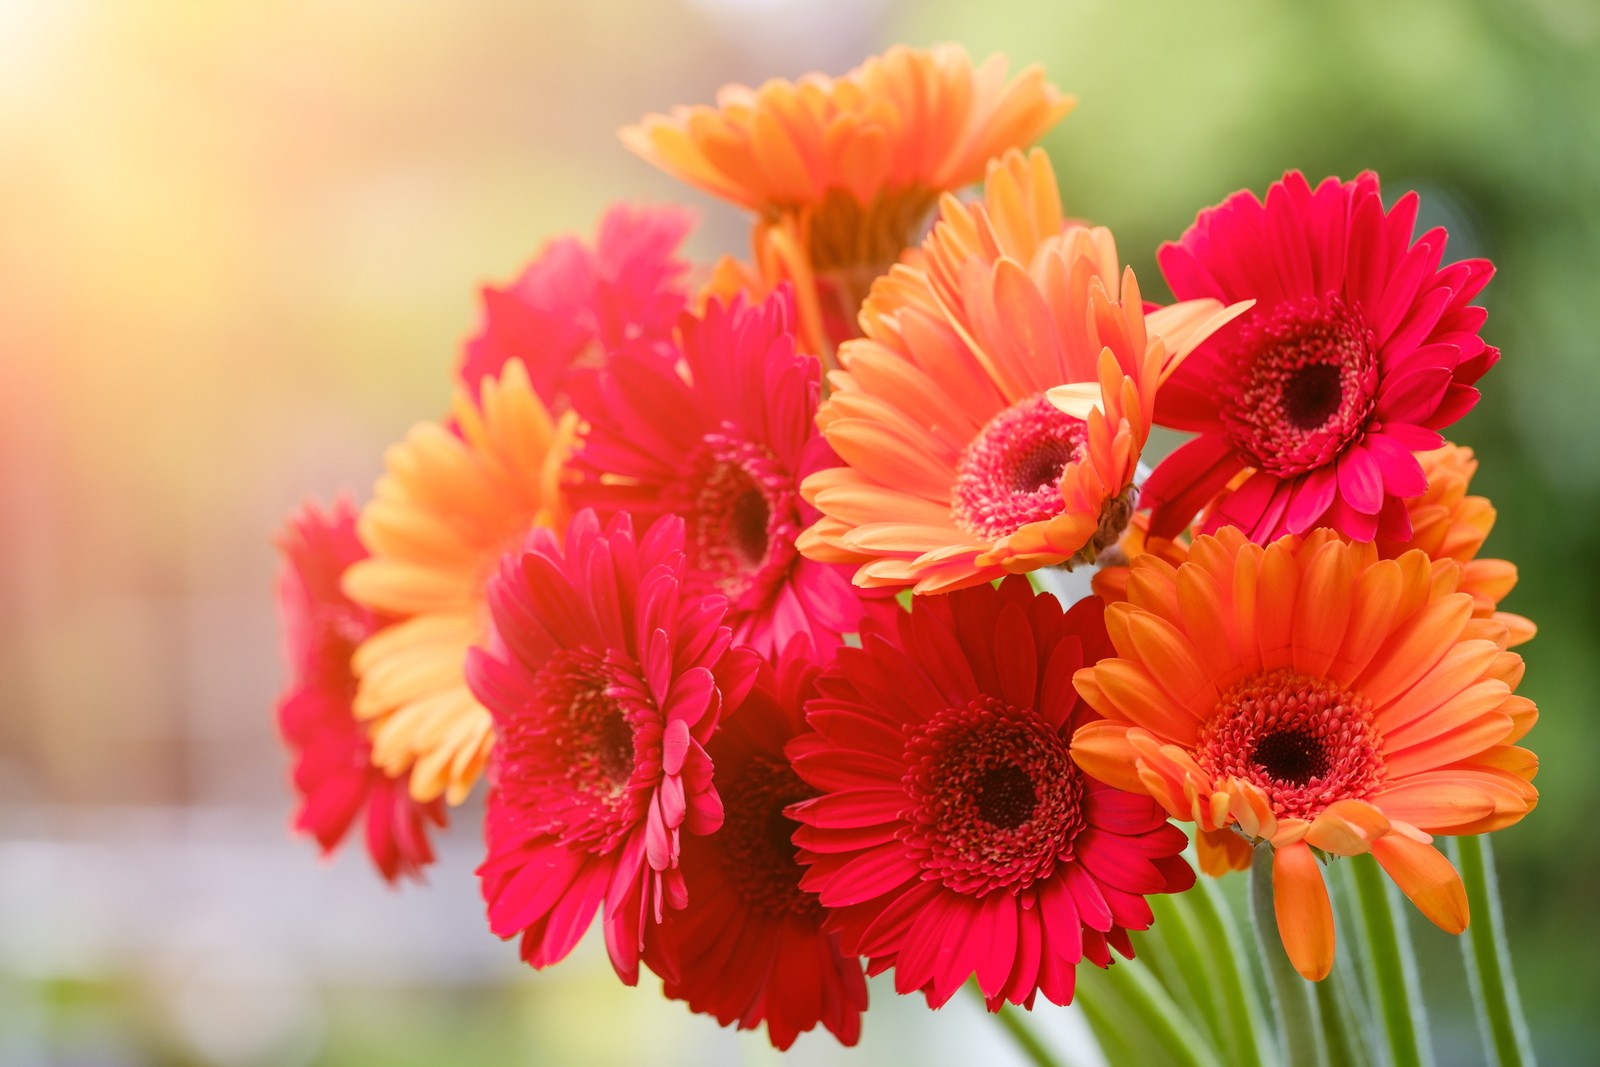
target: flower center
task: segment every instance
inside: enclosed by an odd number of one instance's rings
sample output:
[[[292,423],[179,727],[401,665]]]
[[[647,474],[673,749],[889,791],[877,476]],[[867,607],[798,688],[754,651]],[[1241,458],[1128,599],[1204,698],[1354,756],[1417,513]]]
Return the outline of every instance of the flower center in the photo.
[[[1331,462],[1362,433],[1373,408],[1378,380],[1375,336],[1362,320],[1335,295],[1286,303],[1241,327],[1230,351],[1235,383],[1223,392],[1221,417],[1231,439],[1252,465],[1282,477],[1301,474]]]
[[[829,189],[821,204],[811,211],[808,234],[811,263],[817,274],[863,275],[866,282],[887,270],[908,246],[915,244],[926,229],[938,199],[938,192],[918,185],[884,190],[865,205],[844,188]],[[851,286],[864,297],[865,286]]]
[[[613,846],[631,823],[636,769],[636,725],[652,711],[644,701],[627,699],[628,688],[614,665],[591,653],[574,650],[557,651],[531,680],[531,703],[536,712],[500,722],[496,753],[498,764],[497,787],[516,818],[529,832],[556,835],[564,845],[602,852]]]
[[[1325,774],[1329,766],[1329,758],[1320,739],[1304,729],[1289,729],[1269,734],[1257,740],[1252,760],[1268,777],[1296,785],[1304,785],[1314,776]]]
[[[907,771],[903,780],[909,799],[907,846],[920,853],[923,869],[954,891],[979,897],[1000,888],[1020,892],[1052,874],[1058,862],[1072,859],[1074,839],[1085,824],[1081,806],[1082,782],[1060,734],[1029,709],[1016,709],[993,697],[983,697],[963,707],[947,709],[909,735],[906,750]]]
[[[1037,796],[1027,773],[1014,764],[1005,763],[989,769],[975,785],[974,794],[979,817],[999,829],[1012,830],[1031,819],[1037,803]]]
[[[958,467],[957,480],[952,493],[953,516],[959,527],[984,538],[1006,537],[1029,523],[1050,519],[1061,513],[1065,505],[1058,484],[1067,466],[1082,456],[1086,431],[1085,423],[1055,408],[1041,395],[1023,401],[995,415],[963,452]]]
[[[1369,701],[1325,679],[1307,676],[1285,669],[1250,676],[1228,689],[1201,730],[1196,749],[1200,766],[1216,782],[1235,776],[1261,788],[1278,817],[1311,819],[1336,800],[1366,798],[1381,784],[1384,768]]]
[[[798,532],[797,497],[789,474],[769,451],[757,444],[720,433],[707,434],[692,461],[686,500],[670,509],[687,515],[690,585],[698,590],[712,590],[726,595],[736,608],[753,609],[783,578],[794,555],[793,543]]]
[[[820,920],[823,912],[816,896],[798,888],[803,870],[790,837],[799,823],[784,814],[785,807],[818,794],[800,779],[786,762],[764,757],[752,757],[726,785],[718,784],[725,808],[724,823],[719,833],[728,881],[751,907],[773,917],[790,916]]]

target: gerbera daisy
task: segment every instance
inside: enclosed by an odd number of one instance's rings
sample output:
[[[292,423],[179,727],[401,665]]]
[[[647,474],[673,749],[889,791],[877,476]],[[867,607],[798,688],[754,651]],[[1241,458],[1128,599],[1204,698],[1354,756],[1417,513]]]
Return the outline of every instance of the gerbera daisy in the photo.
[[[616,205],[604,214],[593,248],[572,235],[549,242],[510,287],[482,289],[483,312],[480,330],[465,346],[458,376],[474,392],[484,377],[497,377],[510,360],[521,360],[539,397],[551,408],[563,404],[567,377],[574,368],[595,364],[601,356],[615,351],[670,352],[673,325],[687,298],[683,280],[688,265],[676,255],[694,217],[682,208]]]
[[[1497,610],[1499,602],[1516,586],[1517,566],[1506,560],[1477,557],[1493,526],[1497,513],[1487,498],[1466,494],[1478,464],[1471,449],[1448,444],[1442,448],[1417,454],[1429,486],[1422,495],[1405,499],[1411,535],[1406,541],[1379,536],[1374,542],[1381,558],[1394,558],[1415,548],[1426,552],[1436,567],[1460,565],[1457,589],[1474,597],[1473,617],[1495,619],[1507,628],[1510,647],[1531,639],[1538,632],[1534,622],[1522,616]],[[1127,562],[1149,550],[1176,567],[1187,558],[1187,540],[1171,540],[1149,536],[1147,516],[1142,513],[1134,519],[1119,544],[1114,561],[1103,557],[1093,580],[1094,591],[1109,602],[1126,599]],[[1231,486],[1202,512],[1202,525],[1210,510],[1235,486]],[[1233,479],[1239,483],[1251,475],[1244,471]]]
[[[645,961],[665,978],[665,995],[746,1030],[765,1022],[771,1043],[786,1050],[799,1034],[822,1022],[844,1045],[855,1045],[868,998],[860,959],[841,953],[837,935],[823,931],[824,910],[814,895],[798,888],[802,871],[790,837],[798,824],[784,814],[786,806],[818,794],[795,774],[784,753],[785,743],[805,730],[803,705],[815,692],[816,669],[809,648],[795,641],[779,656],[774,669],[765,669],[737,712],[725,720],[707,746],[725,813],[722,828],[712,835],[684,838],[682,864],[688,897],[686,909],[670,913],[647,939]]]
[[[1205,531],[1235,524],[1260,543],[1325,524],[1363,542],[1379,534],[1404,541],[1408,534],[1404,497],[1420,495],[1427,486],[1414,452],[1440,446],[1440,431],[1469,411],[1479,397],[1472,385],[1500,355],[1478,337],[1486,312],[1469,304],[1493,274],[1487,260],[1465,260],[1440,269],[1446,234],[1437,228],[1412,241],[1419,198],[1408,193],[1385,215],[1375,174],[1365,173],[1347,184],[1330,177],[1313,191],[1298,171],[1271,186],[1264,204],[1246,190],[1203,212],[1178,242],[1165,244],[1157,258],[1177,298],[1255,299],[1253,311],[1198,350],[1160,395],[1157,422],[1200,434],[1166,458],[1144,487],[1154,513],[1152,532],[1169,537],[1191,521],[1200,506],[1243,468],[1254,473],[1207,518]]]
[[[962,47],[946,44],[925,52],[897,46],[839,78],[810,73],[795,82],[773,79],[756,89],[734,84],[719,91],[716,106],[679,107],[669,115],[651,115],[620,133],[625,144],[644,158],[681,179],[757,214],[754,242],[758,270],[768,287],[786,279],[795,283],[806,351],[823,352],[828,346],[823,316],[848,329],[872,279],[886,270],[913,241],[940,194],[980,180],[988,159],[1034,140],[1072,109],[1074,99],[1060,94],[1034,65],[1007,83],[1005,58],[996,55],[975,69]]]
[[[1474,617],[1491,617],[1506,626],[1512,647],[1534,637],[1537,627],[1523,616],[1497,610],[1498,604],[1517,583],[1517,568],[1512,562],[1477,556],[1493,527],[1497,512],[1487,498],[1466,493],[1478,464],[1471,449],[1448,444],[1442,448],[1417,455],[1429,484],[1425,494],[1406,501],[1412,530],[1410,541],[1398,542],[1380,537],[1377,542],[1380,554],[1391,558],[1412,547],[1424,550],[1434,561],[1453,560],[1462,568],[1457,590],[1473,595]]]
[[[801,633],[818,653],[839,643],[841,634],[858,630],[863,607],[844,567],[801,558],[794,547],[797,535],[817,513],[800,499],[798,487],[805,474],[837,461],[815,427],[820,370],[817,360],[796,354],[786,289],[753,306],[737,298],[730,307],[711,300],[702,316],[684,316],[680,324],[681,356],[677,366],[650,355],[619,353],[600,371],[574,380],[573,403],[589,427],[570,465],[569,495],[574,507],[592,506],[604,517],[626,509],[640,519],[671,513],[684,516],[688,525],[687,589],[725,594],[736,639],[769,657]]]
[[[452,406],[455,434],[433,422],[418,425],[386,454],[388,473],[378,479],[374,498],[362,511],[357,530],[372,558],[352,564],[343,581],[345,592],[358,603],[399,620],[363,641],[352,661],[360,682],[354,710],[370,726],[376,763],[394,777],[410,771],[412,795],[426,801],[443,794],[451,804],[460,804],[481,772],[493,740],[491,718],[469,692],[462,673],[466,650],[486,637],[485,587],[502,553],[519,545],[532,526],[558,524],[561,514],[557,480],[564,447],[520,360],[511,360],[498,377],[485,377],[475,395],[458,387]]]
[[[1498,621],[1472,618],[1472,597],[1455,589],[1456,567],[1434,568],[1421,550],[1382,561],[1371,544],[1344,542],[1330,530],[1282,538],[1264,549],[1230,526],[1195,540],[1186,563],[1175,568],[1149,554],[1134,561],[1126,603],[1109,606],[1105,617],[1117,654],[1076,674],[1076,689],[1106,720],[1079,727],[1071,751],[1080,768],[1106,783],[1152,795],[1169,813],[1212,835],[1233,828],[1258,847],[1274,848],[1274,892],[1281,937],[1297,971],[1313,980],[1326,976],[1334,958],[1333,916],[1314,850],[1348,856],[1370,852],[1424,914],[1446,931],[1460,933],[1468,919],[1461,879],[1431,843],[1431,834],[1478,834],[1519,821],[1536,803],[1534,754],[1514,746],[1537,718],[1534,703],[1512,692],[1524,668]]]
[[[345,597],[338,583],[349,565],[367,556],[355,534],[355,508],[346,500],[338,500],[326,514],[310,503],[291,515],[276,543],[285,560],[276,586],[290,680],[276,707],[277,719],[283,737],[295,755],[292,782],[302,801],[294,819],[295,830],[311,835],[326,854],[334,851],[358,816],[364,816],[366,850],[385,880],[420,876],[421,869],[433,861],[427,825],[446,826],[445,811],[439,802],[420,803],[410,798],[405,777],[390,777],[371,764],[369,738],[351,710],[356,687],[350,664],[353,648],[389,621]]]
[[[822,677],[806,715],[815,732],[799,736],[788,748],[797,774],[823,794],[789,809],[803,824],[793,837],[808,868],[800,887],[818,893],[847,950],[870,957],[869,974],[893,968],[897,992],[921,991],[938,1008],[973,974],[993,1011],[1006,1001],[1031,1006],[1037,993],[1060,1005],[1070,1001],[1080,958],[1108,967],[1111,947],[1131,958],[1127,931],[1146,929],[1153,919],[1144,895],[1185,890],[1194,874],[1178,855],[1187,841],[1154,801],[1103,785],[1078,772],[1068,753],[1072,730],[1091,714],[1072,691],[1071,675],[1108,649],[1099,600],[1087,598],[1064,614],[1052,595],[1033,596],[1025,579],[1014,576],[995,588],[985,584],[944,597],[919,597],[894,628],[870,627],[860,649],[844,648]]]
[[[499,739],[486,815],[487,857],[478,871],[493,933],[505,939],[521,934],[521,956],[535,968],[557,962],[571,952],[603,900],[605,938],[614,969],[629,985],[637,981],[640,946],[648,923],[686,902],[680,856],[681,835],[711,833],[722,823],[722,809],[704,746],[724,710],[737,707],[751,685],[759,660],[747,649],[733,648],[721,596],[692,597],[683,587],[683,520],[664,516],[637,540],[628,514],[616,516],[603,530],[591,511],[575,515],[562,544],[549,529],[534,529],[521,552],[508,553],[487,594],[494,629],[493,652],[473,648],[466,669],[473,693],[490,709]]]
[[[808,476],[801,491],[824,515],[801,539],[801,551],[815,560],[858,564],[857,585],[914,587],[917,592],[939,592],[1045,566],[1092,560],[1119,536],[1133,509],[1132,481],[1150,426],[1158,386],[1192,347],[1247,304],[1225,309],[1213,299],[1181,303],[1146,316],[1131,270],[1119,276],[1114,241],[1107,230],[1064,224],[1053,170],[1044,152],[1010,153],[991,168],[980,204],[944,198],[939,221],[923,247],[925,267],[900,266],[876,283],[861,316],[867,338],[846,343],[817,423],[845,464]]]

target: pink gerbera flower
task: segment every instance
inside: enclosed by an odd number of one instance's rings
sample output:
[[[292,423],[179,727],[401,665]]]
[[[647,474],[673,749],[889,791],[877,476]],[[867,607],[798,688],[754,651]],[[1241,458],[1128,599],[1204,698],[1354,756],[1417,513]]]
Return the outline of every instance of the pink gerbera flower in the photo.
[[[798,824],[784,814],[786,806],[818,794],[794,773],[784,753],[784,744],[806,729],[802,705],[815,691],[816,668],[802,642],[793,642],[777,660],[775,670],[764,670],[740,709],[726,720],[706,748],[716,766],[716,785],[725,808],[724,825],[713,835],[685,838],[682,859],[690,902],[683,911],[671,913],[647,942],[646,961],[665,978],[666,996],[687,1001],[692,1010],[715,1015],[722,1024],[750,1030],[765,1022],[772,1045],[786,1050],[800,1034],[821,1022],[845,1045],[856,1044],[868,993],[859,958],[842,954],[837,935],[823,931],[824,910],[815,895],[799,888],[802,871],[790,836]]]
[[[799,497],[798,485],[808,473],[838,463],[813,423],[819,399],[820,363],[796,352],[789,294],[784,289],[759,304],[710,302],[701,317],[686,315],[680,320],[681,360],[678,366],[651,356],[620,352],[601,370],[573,381],[573,403],[590,427],[570,465],[577,480],[568,486],[573,507],[590,506],[604,516],[626,510],[641,518],[670,513],[685,516],[688,530],[686,584],[694,592],[719,592],[728,598],[735,639],[770,657],[800,633],[820,652],[858,628],[863,606],[846,567],[804,559],[795,548],[796,536],[819,514]]]
[[[1108,967],[1111,948],[1132,957],[1127,931],[1147,929],[1153,919],[1144,895],[1188,889],[1195,875],[1179,855],[1187,840],[1155,803],[1089,779],[1072,762],[1068,749],[1075,726],[1094,716],[1072,691],[1073,673],[1111,651],[1099,600],[1090,597],[1065,614],[1051,595],[1033,596],[1024,577],[1009,577],[997,588],[984,584],[937,597],[919,597],[894,629],[869,626],[862,649],[842,648],[806,710],[814,732],[797,738],[788,749],[797,773],[823,794],[789,809],[803,824],[794,836],[809,869],[800,886],[818,893],[847,949],[870,957],[869,974],[894,967],[897,992],[923,991],[930,1005],[938,1008],[973,974],[993,1011],[1006,1001],[1031,1006],[1037,993],[1060,1005],[1070,1001],[1080,958]]]
[[[352,650],[389,620],[349,600],[339,585],[347,566],[368,555],[355,534],[356,511],[348,500],[338,500],[326,515],[309,503],[290,516],[276,543],[285,560],[276,585],[290,680],[276,707],[280,731],[294,754],[293,784],[301,799],[293,828],[314,838],[325,854],[334,851],[358,816],[365,815],[365,847],[382,876],[391,882],[402,876],[417,878],[434,857],[428,838],[428,825],[447,825],[441,801],[417,802],[409,795],[408,774],[393,779],[371,764],[371,742],[351,710],[357,684],[351,669]]]
[[[1203,533],[1234,524],[1259,543],[1326,524],[1357,540],[1410,536],[1403,498],[1422,494],[1427,484],[1414,451],[1440,447],[1439,433],[1471,409],[1480,394],[1471,386],[1500,356],[1478,336],[1486,312],[1470,303],[1493,274],[1487,260],[1465,260],[1439,268],[1447,235],[1437,228],[1412,241],[1419,198],[1410,192],[1385,215],[1376,176],[1369,172],[1346,184],[1330,177],[1313,190],[1298,171],[1271,186],[1264,204],[1247,190],[1202,213],[1178,242],[1164,245],[1157,258],[1177,299],[1256,300],[1254,308],[1199,348],[1168,381],[1157,401],[1157,422],[1200,434],[1165,460],[1145,485],[1145,501],[1153,506],[1152,534],[1171,537],[1241,469],[1252,474],[1209,513]]]
[[[521,956],[535,968],[555,963],[570,953],[604,900],[604,926],[610,959],[623,981],[634,984],[646,925],[686,901],[679,864],[681,835],[710,833],[722,823],[722,809],[704,746],[724,709],[738,706],[752,682],[759,661],[747,649],[733,649],[722,597],[689,595],[683,587],[683,522],[663,517],[636,541],[630,516],[618,515],[603,530],[591,511],[572,520],[563,546],[548,529],[535,529],[521,553],[508,553],[488,591],[495,651],[471,650],[466,669],[472,692],[494,716],[496,746],[486,815],[488,856],[479,871],[491,929],[505,939],[521,933]]]
[[[694,220],[683,208],[618,205],[605,212],[593,248],[572,235],[549,242],[510,287],[482,289],[483,311],[481,329],[466,345],[458,375],[473,393],[484,377],[497,377],[508,360],[522,359],[537,394],[548,405],[558,405],[571,370],[597,362],[600,356],[619,351],[671,353],[672,328],[687,299],[683,281],[688,265],[676,255]]]

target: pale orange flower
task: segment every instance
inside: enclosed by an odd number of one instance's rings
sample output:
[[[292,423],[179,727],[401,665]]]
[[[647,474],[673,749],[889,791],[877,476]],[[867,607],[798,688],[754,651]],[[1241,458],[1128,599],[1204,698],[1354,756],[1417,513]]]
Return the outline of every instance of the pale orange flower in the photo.
[[[678,107],[668,115],[653,114],[620,132],[624,143],[642,157],[687,182],[748,209],[758,215],[754,236],[756,297],[785,279],[795,284],[805,347],[817,353],[830,349],[829,339],[852,335],[855,310],[871,282],[913,242],[940,194],[980,180],[988,159],[1034,140],[1070,111],[1075,102],[1047,82],[1041,68],[1032,65],[1007,82],[1005,57],[995,55],[976,68],[961,46],[942,45],[926,51],[897,46],[837,78],[813,72],[795,81],[772,79],[757,88],[730,84],[718,93],[716,106]]]
[[[1107,608],[1106,623],[1117,654],[1076,673],[1078,692],[1106,718],[1078,729],[1071,750],[1080,768],[1109,785],[1154,796],[1174,818],[1194,822],[1203,835],[1241,834],[1245,845],[1273,848],[1275,909],[1284,946],[1299,973],[1314,981],[1327,975],[1334,959],[1334,929],[1328,894],[1313,849],[1346,857],[1370,852],[1425,916],[1448,932],[1459,933],[1468,923],[1467,899],[1458,873],[1432,844],[1432,834],[1473,835],[1513,825],[1535,806],[1537,757],[1516,745],[1537,720],[1536,705],[1513,692],[1525,669],[1500,621],[1473,616],[1473,597],[1457,590],[1458,567],[1436,567],[1422,550],[1382,560],[1373,545],[1345,543],[1331,529],[1254,546],[1234,527],[1195,539],[1186,562],[1177,568],[1149,553],[1133,561],[1126,601]]]
[[[486,639],[489,623],[485,600],[486,585],[504,551],[518,545],[535,525],[557,526],[562,518],[557,482],[567,429],[557,426],[533,390],[521,360],[511,360],[497,377],[484,377],[477,399],[458,387],[451,409],[457,432],[435,423],[421,423],[386,453],[387,473],[378,479],[373,500],[362,510],[357,533],[372,557],[353,564],[345,574],[344,590],[357,603],[400,619],[362,642],[351,661],[359,679],[354,714],[370,723],[374,763],[393,777],[409,771],[412,795],[423,802],[443,794],[451,804],[461,803],[482,771],[492,744],[492,720],[466,687],[463,671],[466,650]]]
[[[991,166],[982,202],[967,205],[947,194],[936,226],[922,247],[921,266],[902,264],[875,283],[861,314],[866,338],[846,343],[817,422],[844,464],[808,476],[801,491],[824,515],[800,538],[801,551],[815,559],[859,564],[854,581],[863,586],[913,586],[918,593],[945,591],[1047,566],[1092,560],[1121,533],[1133,508],[1132,480],[1151,425],[1157,387],[1191,349],[1248,304],[1226,308],[1212,300],[1186,302],[1146,314],[1132,271],[1120,272],[1110,231],[1065,222],[1049,158],[1037,150],[1027,156],[1014,150]]]
[[[1393,542],[1380,537],[1377,541],[1381,554],[1392,557],[1409,548],[1423,549],[1434,561],[1453,560],[1463,569],[1456,588],[1473,596],[1475,617],[1492,617],[1507,627],[1513,647],[1534,637],[1536,625],[1522,616],[1497,610],[1499,602],[1517,585],[1517,566],[1509,561],[1477,556],[1495,523],[1496,510],[1487,498],[1466,493],[1478,464],[1471,449],[1447,443],[1443,448],[1416,454],[1429,484],[1424,495],[1406,500],[1413,532],[1409,542]]]

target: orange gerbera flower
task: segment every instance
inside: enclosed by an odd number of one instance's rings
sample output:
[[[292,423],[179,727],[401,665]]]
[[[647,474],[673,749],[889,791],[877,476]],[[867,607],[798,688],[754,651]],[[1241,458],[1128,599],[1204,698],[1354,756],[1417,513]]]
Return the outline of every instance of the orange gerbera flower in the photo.
[[[962,47],[946,44],[925,52],[898,46],[838,78],[812,73],[794,82],[774,78],[757,89],[732,84],[719,91],[716,106],[681,107],[620,131],[625,145],[678,178],[757,213],[754,241],[758,283],[769,289],[785,279],[795,283],[806,349],[822,353],[828,339],[854,335],[855,310],[873,279],[887,269],[913,240],[941,193],[980,180],[988,159],[1034,140],[1072,109],[1075,101],[1048,84],[1040,67],[1029,67],[1007,83],[1005,58],[997,55],[975,68]]]
[[[1417,454],[1429,486],[1423,495],[1406,500],[1413,532],[1410,542],[1394,542],[1380,537],[1377,542],[1381,554],[1390,558],[1409,548],[1423,549],[1434,561],[1453,560],[1463,569],[1457,588],[1473,597],[1475,617],[1495,619],[1507,627],[1512,647],[1533,638],[1537,626],[1523,616],[1496,610],[1499,603],[1517,584],[1517,565],[1506,560],[1477,557],[1496,520],[1496,510],[1487,498],[1466,493],[1478,465],[1472,449],[1448,444],[1439,449]]]
[[[497,377],[484,377],[477,400],[459,387],[451,405],[456,433],[436,423],[419,424],[385,456],[388,473],[377,480],[374,498],[362,511],[357,531],[371,558],[354,563],[345,574],[344,589],[355,602],[401,619],[362,642],[352,659],[360,683],[353,708],[357,717],[370,721],[374,763],[394,777],[410,770],[411,793],[422,802],[443,794],[452,805],[462,802],[481,772],[492,743],[492,720],[468,690],[463,674],[466,649],[482,642],[488,632],[485,588],[504,550],[518,546],[534,525],[556,526],[561,517],[557,479],[565,448],[557,442],[565,436],[536,395],[521,360],[511,360]]]
[[[1065,224],[1049,159],[1037,149],[1028,156],[1014,150],[991,166],[982,202],[968,205],[947,194],[919,266],[901,265],[875,283],[860,318],[868,337],[846,343],[817,423],[845,465],[814,473],[801,485],[804,496],[824,514],[800,539],[801,551],[817,560],[858,563],[857,585],[912,585],[918,593],[945,591],[1036,568],[1093,559],[1120,534],[1133,508],[1132,479],[1151,424],[1156,388],[1191,349],[1248,303],[1225,309],[1215,300],[1185,302],[1146,315],[1132,271],[1120,274],[1110,231]]]
[[[1075,674],[1077,690],[1106,720],[1085,725],[1074,735],[1073,757],[1086,772],[1109,784],[1155,797],[1169,813],[1214,838],[1232,830],[1273,853],[1275,906],[1282,940],[1298,972],[1315,981],[1327,975],[1334,957],[1333,913],[1313,850],[1348,856],[1370,852],[1420,910],[1441,928],[1457,934],[1468,924],[1467,900],[1459,877],[1429,836],[1486,833],[1515,823],[1536,805],[1535,755],[1515,745],[1538,717],[1534,703],[1512,692],[1524,672],[1521,657],[1506,650],[1508,631],[1494,619],[1474,618],[1472,596],[1456,590],[1457,567],[1436,568],[1421,550],[1384,561],[1372,545],[1345,543],[1331,529],[1282,539],[1263,549],[1231,526],[1195,540],[1186,563],[1176,568],[1147,553],[1133,563],[1126,602],[1108,607],[1106,621],[1117,654]]]
[[[1477,557],[1494,524],[1497,512],[1486,498],[1465,492],[1478,465],[1471,449],[1448,444],[1439,449],[1416,454],[1429,485],[1424,495],[1404,500],[1413,534],[1408,542],[1378,537],[1375,542],[1382,558],[1395,558],[1414,548],[1428,553],[1436,569],[1458,563],[1461,571],[1456,589],[1472,596],[1474,618],[1493,618],[1507,628],[1510,647],[1531,639],[1538,632],[1534,622],[1522,616],[1498,610],[1498,604],[1517,583],[1517,566],[1506,560]],[[1126,599],[1127,563],[1145,552],[1154,552],[1173,566],[1182,563],[1187,556],[1186,541],[1148,537],[1148,517],[1142,513],[1134,519],[1118,545],[1120,561],[1104,561],[1093,578],[1093,590],[1109,602]],[[1249,477],[1241,474],[1224,494]]]

